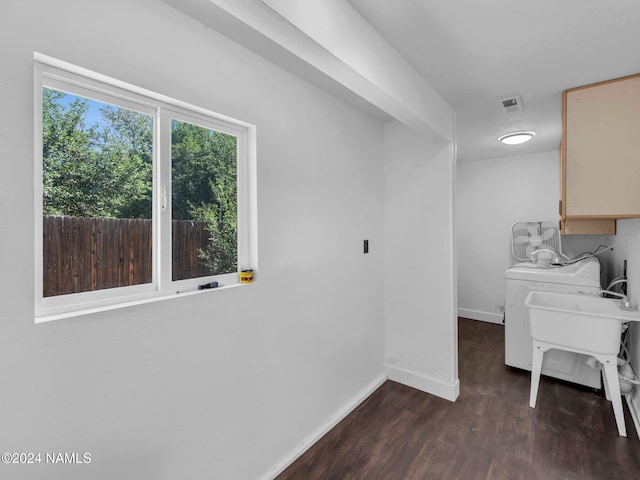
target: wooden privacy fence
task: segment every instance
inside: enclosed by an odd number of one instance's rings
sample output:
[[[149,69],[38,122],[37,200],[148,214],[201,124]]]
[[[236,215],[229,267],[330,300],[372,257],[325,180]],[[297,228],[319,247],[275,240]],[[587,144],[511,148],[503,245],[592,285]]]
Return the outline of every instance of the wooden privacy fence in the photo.
[[[45,297],[148,283],[152,282],[152,221],[148,219],[127,219],[56,216],[43,216],[43,293]],[[210,270],[199,260],[199,251],[207,247],[210,239],[204,223],[185,220],[172,220],[172,276],[174,280],[210,275]]]

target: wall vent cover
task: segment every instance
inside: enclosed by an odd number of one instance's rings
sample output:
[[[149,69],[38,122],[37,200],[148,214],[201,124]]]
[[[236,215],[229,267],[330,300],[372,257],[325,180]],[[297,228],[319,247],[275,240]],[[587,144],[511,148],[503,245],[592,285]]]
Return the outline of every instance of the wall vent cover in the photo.
[[[505,113],[511,113],[524,110],[520,96],[513,96],[501,99],[500,102],[503,109]]]

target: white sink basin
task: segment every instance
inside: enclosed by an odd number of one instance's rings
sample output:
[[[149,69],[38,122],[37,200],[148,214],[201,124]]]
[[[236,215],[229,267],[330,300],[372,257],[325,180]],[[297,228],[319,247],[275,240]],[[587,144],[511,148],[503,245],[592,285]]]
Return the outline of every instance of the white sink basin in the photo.
[[[619,435],[626,436],[626,429],[618,379],[617,356],[619,352],[622,324],[633,319],[623,313],[619,300],[584,295],[531,291],[524,302],[529,308],[530,326],[533,348],[531,387],[529,406],[535,408],[544,354],[548,350],[556,348],[594,356],[601,363],[607,398],[611,399]]]
[[[619,351],[622,323],[630,320],[623,312],[619,305],[619,301],[614,299],[583,295],[532,291],[528,296],[525,303],[529,309],[531,335],[534,340],[549,343],[598,354],[617,355]]]

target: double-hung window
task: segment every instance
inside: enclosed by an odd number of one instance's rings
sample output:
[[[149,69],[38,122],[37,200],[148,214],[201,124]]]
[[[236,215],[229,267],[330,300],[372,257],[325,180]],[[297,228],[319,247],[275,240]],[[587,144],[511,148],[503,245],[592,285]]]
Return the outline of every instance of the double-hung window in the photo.
[[[228,286],[238,284],[238,271],[257,268],[255,200],[255,128],[248,124],[41,55],[35,54],[35,140],[36,322],[154,300],[197,291],[203,286]]]

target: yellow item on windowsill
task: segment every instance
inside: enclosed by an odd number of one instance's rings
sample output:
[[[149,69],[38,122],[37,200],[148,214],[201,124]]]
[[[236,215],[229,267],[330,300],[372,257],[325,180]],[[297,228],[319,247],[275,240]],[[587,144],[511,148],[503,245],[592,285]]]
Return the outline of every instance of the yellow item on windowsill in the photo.
[[[253,270],[251,269],[247,269],[239,272],[239,279],[240,283],[252,283],[253,281]]]

